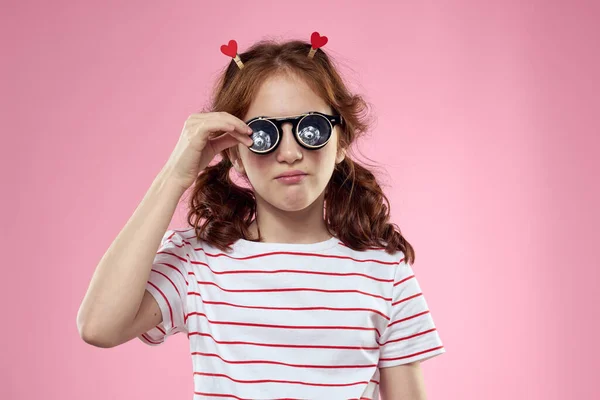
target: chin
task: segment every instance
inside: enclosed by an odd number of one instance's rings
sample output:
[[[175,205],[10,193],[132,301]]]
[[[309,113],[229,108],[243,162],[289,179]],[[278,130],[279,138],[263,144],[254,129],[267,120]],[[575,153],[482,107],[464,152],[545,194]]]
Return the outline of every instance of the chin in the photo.
[[[273,206],[281,210],[289,212],[302,211],[314,203],[318,196],[316,195],[313,196],[311,192],[305,189],[297,188],[301,190],[290,190],[288,189],[284,192],[270,191],[268,196],[262,196],[264,200],[271,204]]]
[[[313,203],[315,199],[310,199],[304,195],[295,196],[287,196],[280,198],[272,204],[276,207],[282,210],[291,212],[304,210],[308,207]]]

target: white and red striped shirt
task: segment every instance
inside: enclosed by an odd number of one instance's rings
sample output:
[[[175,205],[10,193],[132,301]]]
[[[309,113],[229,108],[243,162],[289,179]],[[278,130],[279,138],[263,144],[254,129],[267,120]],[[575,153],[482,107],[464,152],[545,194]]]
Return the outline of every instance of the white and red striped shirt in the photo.
[[[405,262],[402,251],[391,255],[380,249],[356,251],[344,245],[335,237],[323,242],[308,244],[292,244],[253,242],[241,239],[234,243],[232,252],[225,253],[195,238],[194,230],[170,231],[166,232],[155,258],[147,289],[158,301],[164,322],[138,337],[148,345],[160,345],[169,336],[183,331],[188,336],[193,366],[195,399],[379,399],[379,369],[431,358],[445,352],[427,304],[411,266]]]

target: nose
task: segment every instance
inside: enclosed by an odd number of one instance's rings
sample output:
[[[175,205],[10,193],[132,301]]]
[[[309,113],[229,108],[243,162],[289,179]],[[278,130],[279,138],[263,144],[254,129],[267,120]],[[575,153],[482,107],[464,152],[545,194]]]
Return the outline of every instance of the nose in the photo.
[[[302,159],[302,149],[296,141],[292,129],[292,123],[284,123],[282,127],[282,136],[280,139],[280,143],[277,150],[277,161],[292,164],[298,160]]]

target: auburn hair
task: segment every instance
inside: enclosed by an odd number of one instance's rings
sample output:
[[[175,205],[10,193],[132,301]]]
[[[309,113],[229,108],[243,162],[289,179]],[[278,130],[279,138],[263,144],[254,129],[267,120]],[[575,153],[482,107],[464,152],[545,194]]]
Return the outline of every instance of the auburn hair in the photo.
[[[338,147],[348,150],[355,140],[368,131],[370,126],[367,113],[368,105],[362,97],[349,91],[332,60],[321,48],[312,59],[307,57],[311,47],[310,43],[298,40],[279,43],[273,40],[260,40],[245,52],[237,54],[245,66],[241,71],[233,59],[223,73],[217,78],[208,107],[203,112],[224,111],[242,119],[261,85],[267,78],[280,74],[290,74],[302,79],[321,97],[343,118],[343,123],[339,126]],[[403,236],[396,224],[390,222],[390,204],[373,173],[346,154],[344,160],[336,166],[325,191],[324,218],[328,232],[339,239],[346,246],[359,251],[376,248],[383,249],[391,255],[400,249],[404,254],[404,260],[410,264],[414,263],[415,253],[413,248]],[[256,203],[252,189],[242,187],[233,182],[230,176],[232,165],[227,150],[220,153],[221,161],[208,166],[198,176],[191,188],[188,206],[187,222],[195,229],[197,238],[224,251],[229,250],[231,244],[241,238],[251,241],[249,227],[256,215]]]

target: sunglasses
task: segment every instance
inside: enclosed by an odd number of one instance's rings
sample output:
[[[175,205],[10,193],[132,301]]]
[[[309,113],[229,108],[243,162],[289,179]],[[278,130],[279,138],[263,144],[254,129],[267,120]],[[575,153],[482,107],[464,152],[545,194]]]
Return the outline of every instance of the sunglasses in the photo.
[[[331,138],[334,126],[342,123],[342,115],[330,115],[315,111],[298,115],[285,117],[269,117],[261,116],[250,119],[245,123],[253,130],[252,137],[253,143],[248,149],[257,154],[267,154],[275,150],[279,145],[283,130],[281,126],[285,123],[291,123],[295,138],[299,145],[309,150],[317,150],[325,146]]]

